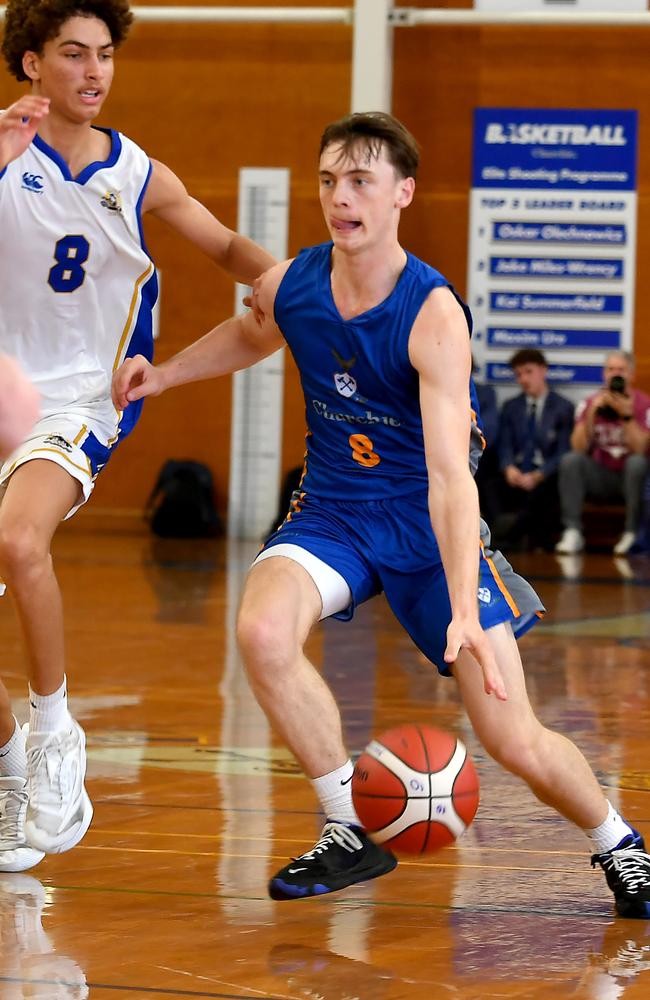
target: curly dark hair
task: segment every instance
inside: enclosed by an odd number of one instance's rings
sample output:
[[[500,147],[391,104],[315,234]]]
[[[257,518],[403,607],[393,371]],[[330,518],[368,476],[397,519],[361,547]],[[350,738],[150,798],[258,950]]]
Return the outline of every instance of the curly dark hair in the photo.
[[[41,54],[45,43],[56,37],[64,23],[73,16],[95,17],[105,22],[115,46],[123,43],[133,19],[128,0],[7,0],[2,51],[10,72],[19,82],[28,79],[24,72],[22,64],[23,55],[27,50]]]

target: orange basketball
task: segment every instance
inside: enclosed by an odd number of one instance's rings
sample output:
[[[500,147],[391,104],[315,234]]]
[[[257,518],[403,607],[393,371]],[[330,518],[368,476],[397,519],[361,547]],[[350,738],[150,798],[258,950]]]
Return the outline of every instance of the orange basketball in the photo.
[[[361,822],[373,839],[397,853],[410,854],[432,853],[448,845],[462,835],[474,818],[479,805],[479,784],[477,772],[464,744],[454,734],[426,725],[408,724],[387,731],[371,741],[356,763],[352,780],[352,793],[355,808]]]

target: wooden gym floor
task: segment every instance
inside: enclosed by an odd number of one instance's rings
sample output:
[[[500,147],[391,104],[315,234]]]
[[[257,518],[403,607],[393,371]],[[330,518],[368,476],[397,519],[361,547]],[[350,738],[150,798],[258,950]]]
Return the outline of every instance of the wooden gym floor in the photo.
[[[60,531],[54,551],[66,604],[71,705],[89,735],[89,788],[96,810],[94,823],[81,846],[22,875],[0,875],[0,1000],[84,998],[183,998],[367,1000],[529,998],[609,1000],[646,1000],[650,993],[650,923],[616,920],[602,874],[591,870],[582,836],[536,803],[527,790],[488,761],[468,730],[452,681],[441,681],[410,644],[380,598],[363,608],[351,624],[326,623],[312,639],[310,651],[339,698],[351,750],[357,752],[380,730],[407,721],[426,721],[455,730],[470,745],[482,779],[482,801],[477,820],[457,846],[427,859],[405,861],[388,877],[313,902],[273,903],[265,894],[270,872],[315,841],[321,821],[309,787],[270,732],[243,679],[231,636],[237,598],[254,545],[160,542],[138,528],[117,531],[83,514]],[[522,642],[531,696],[544,722],[575,736],[624,814],[650,836],[650,560],[614,560],[605,554],[574,559],[521,555],[512,561],[534,581],[549,609],[547,620]],[[20,643],[11,602],[0,601],[2,668],[22,722],[26,715]]]

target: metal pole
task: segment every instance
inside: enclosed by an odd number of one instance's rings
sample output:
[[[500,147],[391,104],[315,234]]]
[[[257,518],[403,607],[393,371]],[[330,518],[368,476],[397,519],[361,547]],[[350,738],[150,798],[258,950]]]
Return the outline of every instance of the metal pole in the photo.
[[[352,24],[352,8],[330,7],[316,7],[312,8],[296,7],[183,7],[179,6],[161,7],[157,6],[147,7],[135,6],[130,9],[138,22],[171,23],[239,23],[250,22],[290,24]],[[0,5],[0,17],[4,17],[5,7]]]
[[[353,38],[352,81],[351,111],[390,111],[392,103],[392,43],[393,29],[390,20],[390,10],[391,0],[355,0]]]
[[[628,27],[637,26],[650,27],[650,12],[580,11],[557,10],[539,11],[490,11],[461,9],[395,8],[390,15],[395,26],[415,27],[420,25],[473,27],[489,25],[536,27],[561,26],[600,27],[611,26]]]
[[[489,25],[534,27],[556,26],[601,27],[613,26],[624,27],[650,27],[650,12],[580,11],[555,10],[543,11],[488,11],[461,9],[418,9],[405,7],[391,8],[385,0],[376,0],[376,7],[386,8],[388,20],[393,27],[416,27],[422,25],[475,27]],[[295,7],[135,7],[131,8],[138,21],[161,23],[234,23],[353,24],[353,8],[333,7],[299,8]],[[5,6],[0,5],[0,18],[4,17]]]

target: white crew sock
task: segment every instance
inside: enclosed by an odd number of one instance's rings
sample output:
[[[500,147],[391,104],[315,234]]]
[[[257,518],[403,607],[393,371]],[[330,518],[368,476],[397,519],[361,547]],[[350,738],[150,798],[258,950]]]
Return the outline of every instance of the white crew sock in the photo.
[[[333,771],[312,780],[312,784],[327,818],[349,824],[361,825],[352,803],[351,782],[354,766],[349,759],[344,765]]]
[[[606,819],[597,828],[584,830],[591,843],[594,853],[599,854],[612,850],[618,846],[624,838],[635,833],[632,829],[608,801],[608,813]]]
[[[31,733],[51,733],[70,730],[71,726],[71,718],[67,703],[67,690],[66,677],[59,689],[50,695],[44,696],[36,694],[30,687],[29,692],[30,712],[29,727]]]
[[[17,721],[14,718],[15,724],[15,729],[13,734],[5,745],[0,747],[0,777],[15,777],[26,778],[27,774],[27,766],[25,742],[25,738]]]

